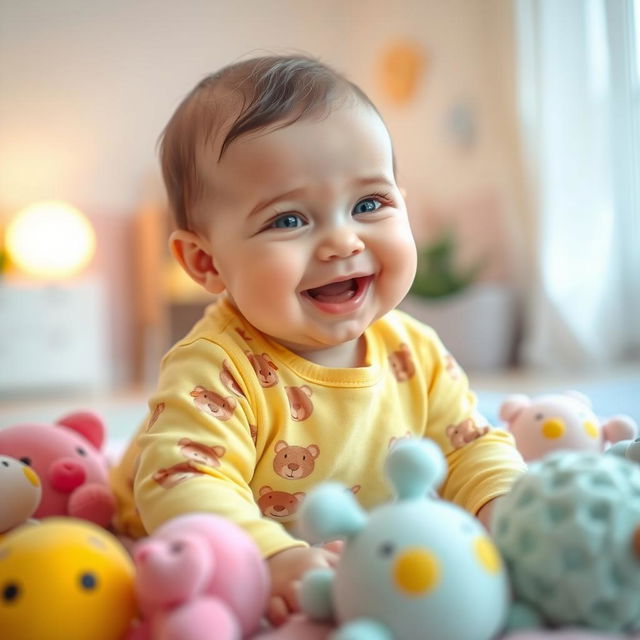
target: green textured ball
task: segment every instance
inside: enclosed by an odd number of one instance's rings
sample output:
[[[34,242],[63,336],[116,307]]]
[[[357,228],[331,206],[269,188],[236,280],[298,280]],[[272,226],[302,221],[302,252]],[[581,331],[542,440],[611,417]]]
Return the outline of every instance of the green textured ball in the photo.
[[[528,471],[496,507],[492,525],[494,539],[506,562],[516,599],[533,607],[551,625],[571,625],[616,632],[640,630],[640,467],[622,458],[602,454],[564,451],[554,453],[531,465]]]

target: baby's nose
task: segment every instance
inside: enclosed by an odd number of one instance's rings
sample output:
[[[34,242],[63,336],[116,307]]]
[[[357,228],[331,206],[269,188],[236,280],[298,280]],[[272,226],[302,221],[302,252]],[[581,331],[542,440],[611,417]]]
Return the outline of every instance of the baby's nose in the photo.
[[[318,256],[320,260],[326,261],[341,258],[346,258],[360,253],[364,250],[365,245],[361,238],[352,230],[341,227],[333,230],[325,235],[318,248]]]

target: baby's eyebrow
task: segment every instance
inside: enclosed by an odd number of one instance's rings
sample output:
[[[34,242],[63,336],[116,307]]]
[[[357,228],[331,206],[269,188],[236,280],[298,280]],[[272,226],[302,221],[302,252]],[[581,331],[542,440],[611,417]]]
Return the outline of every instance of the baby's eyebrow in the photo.
[[[280,193],[272,197],[271,196],[259,201],[250,211],[247,217],[250,218],[264,209],[279,201],[289,199],[294,199],[299,196],[304,192],[304,188],[295,188],[288,191]]]
[[[384,185],[390,187],[395,187],[395,180],[394,180],[383,174],[372,176],[357,178],[353,181],[354,186],[363,187],[375,184],[378,185]]]

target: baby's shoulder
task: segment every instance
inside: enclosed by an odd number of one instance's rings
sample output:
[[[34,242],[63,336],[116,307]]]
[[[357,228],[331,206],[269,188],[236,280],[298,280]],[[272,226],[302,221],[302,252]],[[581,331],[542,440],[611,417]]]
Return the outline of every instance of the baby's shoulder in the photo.
[[[197,321],[186,335],[179,340],[168,350],[163,359],[163,364],[167,365],[172,362],[188,359],[198,359],[203,356],[208,360],[229,360],[233,362],[243,361],[247,359],[247,354],[264,348],[264,342],[262,336],[242,319],[238,314],[230,313],[229,309],[219,304],[213,304],[206,308],[202,317]]]

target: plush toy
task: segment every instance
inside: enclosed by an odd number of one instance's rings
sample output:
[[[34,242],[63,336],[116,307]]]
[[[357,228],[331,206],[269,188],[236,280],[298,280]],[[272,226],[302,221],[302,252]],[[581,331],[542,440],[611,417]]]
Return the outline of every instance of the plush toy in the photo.
[[[610,447],[606,452],[626,458],[626,459],[636,463],[640,463],[640,438],[636,438],[635,440],[621,440]]]
[[[0,536],[17,526],[26,522],[31,522],[30,518],[36,510],[40,502],[41,496],[41,484],[38,476],[31,468],[20,461],[8,456],[0,455],[0,483],[2,499],[0,503]]]
[[[429,491],[439,486],[445,476],[446,462],[439,448],[430,440],[405,440],[397,443],[388,455],[385,468],[397,495],[397,501],[379,506],[367,516],[348,489],[332,483],[321,485],[309,493],[301,507],[300,517],[303,535],[314,543],[344,537],[346,541],[336,570],[313,570],[304,577],[300,595],[302,609],[315,621],[335,620],[340,628],[334,638],[356,640],[488,640],[495,637],[505,622],[509,605],[507,576],[499,555],[479,521],[452,503],[427,497]]]
[[[525,395],[518,394],[507,397],[500,407],[500,418],[506,422],[508,430],[513,434],[518,448],[525,460],[529,461],[538,459],[551,452],[559,449],[593,451],[603,451],[610,444],[626,439],[634,438],[638,430],[637,425],[633,419],[627,416],[616,416],[601,422],[592,410],[590,400],[580,392],[570,391],[563,394],[549,394],[531,398]]]
[[[63,417],[54,424],[40,423],[24,423],[0,429],[0,454],[11,456],[29,465],[38,475],[42,484],[42,499],[34,515],[37,519],[53,515],[66,515],[88,520],[105,527],[109,525],[115,512],[115,500],[109,487],[107,460],[102,451],[105,434],[104,422],[95,414],[88,412],[76,412]]]
[[[128,629],[136,615],[133,563],[119,541],[104,529],[86,521],[71,518],[53,517],[42,521],[39,526],[20,527],[7,534],[0,542],[0,636],[9,640],[120,640]]]
[[[160,527],[148,538],[142,540],[134,546],[133,556],[137,571],[136,588],[144,623],[130,635],[129,640],[205,640],[212,638],[219,640],[234,640],[245,637],[256,629],[265,610],[269,589],[268,574],[264,560],[252,539],[239,527],[221,517],[209,514],[186,514],[172,519]]]
[[[514,607],[513,626],[518,627],[541,625],[586,627],[595,630],[626,633],[640,630],[640,486],[640,467],[618,456],[589,452],[562,451],[553,453],[530,465],[528,472],[518,479],[510,492],[497,503],[492,520],[492,534],[507,564],[518,606]]]

